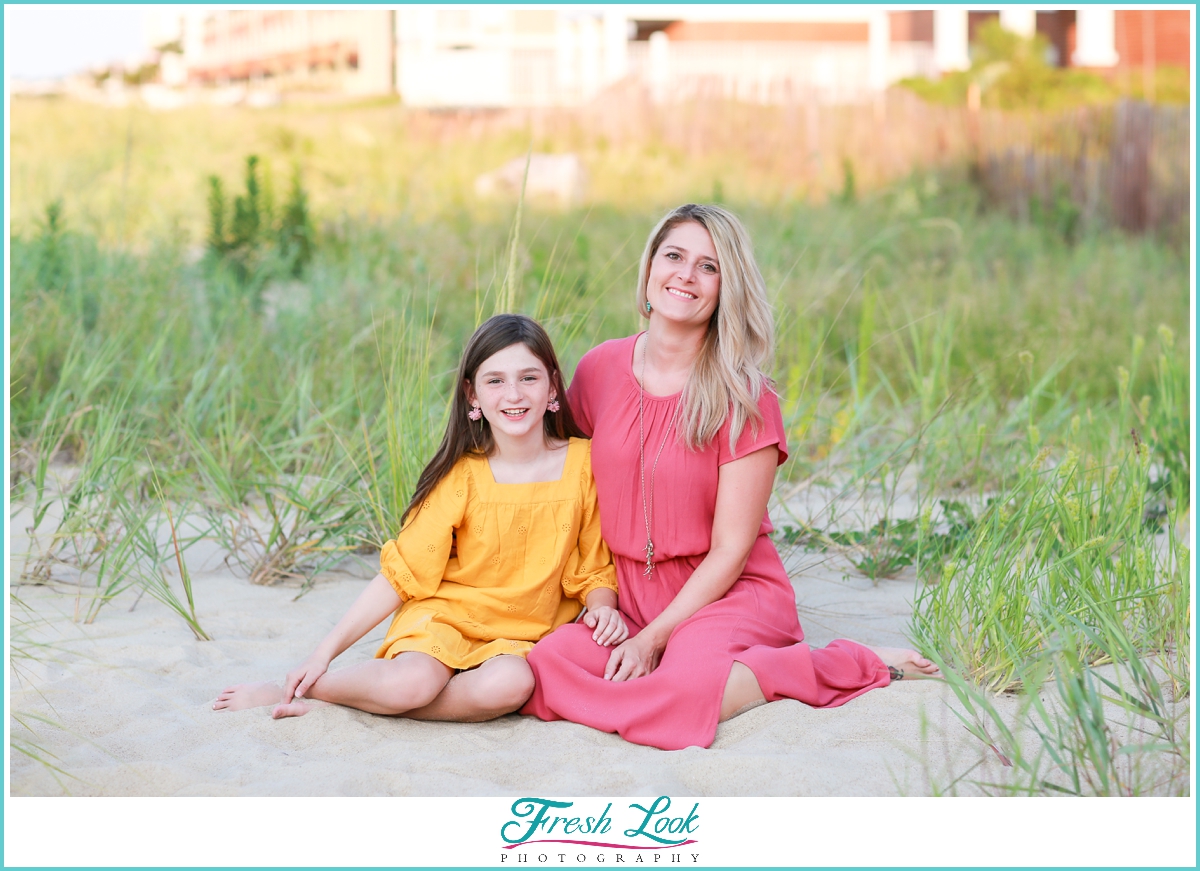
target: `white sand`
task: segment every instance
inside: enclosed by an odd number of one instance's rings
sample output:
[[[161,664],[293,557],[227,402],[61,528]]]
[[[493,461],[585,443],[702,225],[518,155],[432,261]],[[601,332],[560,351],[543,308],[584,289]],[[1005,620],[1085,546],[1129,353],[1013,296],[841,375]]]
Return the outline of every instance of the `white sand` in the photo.
[[[483,724],[423,723],[329,706],[297,719],[272,721],[268,708],[217,713],[210,709],[217,692],[231,683],[282,678],[334,624],[374,572],[369,562],[348,573],[327,573],[297,602],[295,587],[255,587],[226,567],[218,553],[202,544],[189,551],[200,623],[215,640],[197,641],[181,618],[150,597],[127,591],[105,606],[90,626],[72,620],[80,587],[71,582],[14,587],[22,605],[13,609],[14,620],[33,620],[23,634],[48,644],[34,663],[19,657],[11,692],[12,708],[37,734],[14,725],[14,737],[35,742],[66,777],[20,753],[12,753],[11,789],[14,796],[52,795],[159,796],[513,795],[517,794],[759,796],[930,794],[930,774],[943,785],[986,753],[946,707],[954,697],[939,681],[904,682],[866,694],[839,709],[816,710],[789,700],[762,706],[720,726],[713,748],[669,752],[638,746],[586,727],[513,715]],[[877,645],[903,645],[914,581],[847,578],[822,555],[807,555],[792,565],[801,621],[814,645],[842,636]],[[383,630],[382,626],[336,661],[334,667],[373,656]],[[20,516],[10,526],[17,555],[24,545]]]

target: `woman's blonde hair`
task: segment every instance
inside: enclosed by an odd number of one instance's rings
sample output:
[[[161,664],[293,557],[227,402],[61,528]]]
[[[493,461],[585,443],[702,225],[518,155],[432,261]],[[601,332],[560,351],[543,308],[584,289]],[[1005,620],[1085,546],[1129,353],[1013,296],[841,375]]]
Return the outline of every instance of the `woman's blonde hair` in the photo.
[[[731,415],[730,443],[735,446],[748,422],[756,435],[763,421],[757,404],[764,388],[770,389],[769,372],[773,363],[773,315],[764,282],[755,261],[749,236],[738,217],[717,206],[684,204],[666,215],[651,233],[641,259],[637,290],[638,311],[646,319],[647,286],[651,262],[668,233],[678,225],[693,221],[708,230],[717,255],[720,277],[719,299],[702,346],[683,391],[679,429],[682,442],[691,449],[708,445]]]

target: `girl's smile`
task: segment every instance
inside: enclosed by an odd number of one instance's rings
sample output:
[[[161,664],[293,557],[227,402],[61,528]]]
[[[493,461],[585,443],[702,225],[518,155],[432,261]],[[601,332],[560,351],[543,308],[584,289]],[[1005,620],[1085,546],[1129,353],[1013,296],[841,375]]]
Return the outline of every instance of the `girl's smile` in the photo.
[[[501,350],[483,362],[469,391],[469,398],[472,404],[477,404],[493,430],[494,436],[522,439],[533,434],[541,440],[542,419],[554,395],[549,374],[540,359],[524,344],[518,343]]]

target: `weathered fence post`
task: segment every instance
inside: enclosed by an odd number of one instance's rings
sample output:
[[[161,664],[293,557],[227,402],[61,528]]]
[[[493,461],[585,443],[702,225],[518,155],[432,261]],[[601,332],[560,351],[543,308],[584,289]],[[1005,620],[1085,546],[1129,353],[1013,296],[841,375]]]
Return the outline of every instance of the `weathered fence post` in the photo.
[[[1149,104],[1122,99],[1117,107],[1111,157],[1113,168],[1113,197],[1114,217],[1118,225],[1124,229],[1136,232],[1144,231],[1149,227],[1150,161],[1154,130],[1154,110]]]

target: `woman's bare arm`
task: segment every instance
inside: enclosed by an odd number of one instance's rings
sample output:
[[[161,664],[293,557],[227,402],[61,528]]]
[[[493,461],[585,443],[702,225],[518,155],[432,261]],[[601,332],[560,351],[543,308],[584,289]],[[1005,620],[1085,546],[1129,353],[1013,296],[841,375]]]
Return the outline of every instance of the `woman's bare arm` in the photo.
[[[623,680],[638,677],[653,671],[674,628],[701,608],[721,598],[741,575],[758,534],[771,492],[778,459],[778,447],[770,445],[720,467],[710,550],[670,604],[637,635],[615,649],[606,668],[606,679]]]

